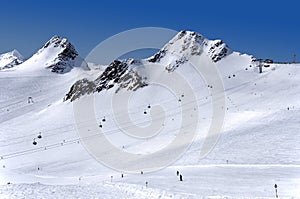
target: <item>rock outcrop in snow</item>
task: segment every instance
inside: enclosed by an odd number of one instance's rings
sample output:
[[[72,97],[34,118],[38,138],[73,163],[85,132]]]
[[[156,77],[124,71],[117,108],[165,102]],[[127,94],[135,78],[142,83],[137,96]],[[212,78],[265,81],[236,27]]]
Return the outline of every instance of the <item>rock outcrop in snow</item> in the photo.
[[[88,80],[86,78],[78,81],[73,85],[68,93],[65,98],[65,100],[69,100],[73,101],[78,98],[84,95],[89,94],[96,92],[100,92],[104,90],[108,90],[116,86],[117,87],[115,92],[117,92],[121,89],[134,90],[134,91],[142,87],[147,86],[146,78],[141,76],[136,70],[133,64],[137,62],[132,59],[122,61],[116,60],[109,65],[100,76],[93,81]]]
[[[8,69],[20,64],[23,63],[24,59],[22,55],[16,50],[13,50],[13,51],[0,55],[0,70]]]

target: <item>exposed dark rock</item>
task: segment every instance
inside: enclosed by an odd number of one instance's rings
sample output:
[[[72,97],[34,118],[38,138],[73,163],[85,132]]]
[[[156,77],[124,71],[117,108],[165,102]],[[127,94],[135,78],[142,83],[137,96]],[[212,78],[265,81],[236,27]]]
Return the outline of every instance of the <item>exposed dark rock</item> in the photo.
[[[148,59],[147,61],[152,62],[152,63],[159,62],[161,58],[163,58],[165,56],[166,52],[166,50],[162,49],[164,50],[161,50],[153,56]]]
[[[94,81],[97,86],[96,89],[99,92],[103,90],[104,89],[108,89],[113,87],[115,85],[113,84],[109,86],[111,80],[112,81],[116,83],[119,83],[121,76],[126,72],[128,68],[128,64],[125,63],[118,60],[115,60],[115,61],[111,63],[99,77]]]
[[[209,52],[211,58],[213,62],[217,62],[219,61],[226,56],[231,53],[231,51],[225,43],[222,43],[224,42],[220,40],[218,41],[217,41],[214,45],[210,47]]]
[[[172,63],[165,67],[167,68],[165,68],[168,72],[172,72],[178,67],[182,64],[183,64],[188,61],[185,57],[183,57],[177,60],[175,60],[175,63]]]
[[[120,78],[119,83],[120,81],[119,87],[116,91],[116,94],[120,89],[124,89],[136,91],[138,89],[148,85],[146,82],[147,78],[144,78],[139,75],[136,71],[130,70],[130,71]]]
[[[70,100],[71,102],[80,97],[84,95],[93,93],[95,91],[96,87],[95,83],[86,79],[81,79],[83,80],[79,80],[73,84],[69,91],[64,100]]]
[[[121,89],[133,90],[134,91],[138,89],[148,85],[146,82],[146,78],[144,78],[138,74],[138,72],[134,70],[129,68],[128,62],[133,64],[132,60],[128,61],[128,60],[123,61],[115,60],[106,68],[102,74],[93,81],[90,81],[86,79],[79,80],[73,85],[68,93],[65,98],[65,100],[69,100],[73,101],[79,98],[84,95],[111,89],[116,86],[117,87],[115,92],[117,92]]]

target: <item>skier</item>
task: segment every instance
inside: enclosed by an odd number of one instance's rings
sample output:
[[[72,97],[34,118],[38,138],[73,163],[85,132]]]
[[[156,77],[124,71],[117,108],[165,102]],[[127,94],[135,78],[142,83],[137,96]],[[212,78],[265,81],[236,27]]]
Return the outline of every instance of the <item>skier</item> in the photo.
[[[278,198],[278,194],[277,187],[278,187],[276,183],[274,186],[275,190],[276,198]]]
[[[180,181],[183,181],[183,178],[181,174],[180,174],[179,178],[180,176]]]

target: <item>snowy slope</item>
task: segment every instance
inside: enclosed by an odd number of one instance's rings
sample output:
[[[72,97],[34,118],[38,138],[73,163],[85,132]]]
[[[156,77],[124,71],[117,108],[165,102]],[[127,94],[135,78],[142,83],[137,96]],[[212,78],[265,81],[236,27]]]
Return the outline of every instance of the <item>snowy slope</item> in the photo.
[[[58,59],[64,48],[64,39],[53,38],[36,54],[28,60],[9,71],[0,73],[0,180],[0,184],[13,183],[0,188],[0,193],[3,198],[15,197],[46,198],[53,194],[57,197],[82,197],[89,193],[90,197],[113,198],[243,198],[263,197],[270,198],[275,197],[274,183],[278,184],[280,198],[300,198],[300,147],[299,118],[300,64],[272,64],[260,74],[251,56],[231,51],[227,45],[219,41],[211,41],[196,33],[185,31],[178,34],[155,55],[145,60],[134,60],[130,59],[114,62],[104,70],[98,65],[89,64],[93,70],[87,71],[86,65],[77,68],[73,58],[68,59],[69,66],[59,64],[65,59]],[[173,165],[158,172],[139,174],[127,174],[121,179],[121,173],[112,170],[101,165],[90,156],[82,146],[78,137],[74,120],[72,102],[62,100],[67,93],[71,97],[82,97],[93,92],[98,102],[96,109],[97,118],[110,141],[118,147],[133,153],[149,153],[161,148],[171,141],[176,134],[181,121],[179,109],[185,103],[178,104],[178,97],[159,87],[147,87],[147,77],[154,75],[150,68],[156,64],[160,64],[160,78],[166,78],[175,70],[185,75],[197,95],[198,107],[200,118],[197,137],[187,152]],[[187,61],[192,56],[197,56],[203,52],[217,65],[224,83],[226,95],[226,116],[223,131],[218,143],[209,155],[203,159],[199,160],[199,152],[211,120],[211,100],[206,83],[200,78],[193,75],[194,71]],[[130,116],[134,124],[144,125],[151,121],[150,114],[143,114],[148,105],[162,104],[167,114],[162,133],[154,139],[138,140],[123,134],[116,126],[111,108],[111,97],[120,89],[131,89],[135,94],[129,103]],[[99,74],[95,79],[88,79],[84,82],[77,81],[82,71]],[[71,85],[84,86],[91,83],[86,92],[72,92]],[[183,175],[184,181],[179,183],[176,173],[178,169]],[[140,68],[140,63],[148,63],[149,67]],[[152,114],[152,120],[159,120],[160,116]],[[32,97],[34,103],[28,103],[28,97]],[[129,129],[133,124],[125,124]],[[101,121],[105,115],[106,123]],[[35,139],[38,145],[32,145]],[[119,72],[112,73],[112,68]],[[37,138],[41,132],[42,138]],[[43,184],[29,184],[40,182]],[[146,189],[145,182],[149,183]]]
[[[16,50],[13,50],[13,51],[0,55],[0,70],[8,69],[13,67],[17,65],[22,63],[24,60],[23,56]]]

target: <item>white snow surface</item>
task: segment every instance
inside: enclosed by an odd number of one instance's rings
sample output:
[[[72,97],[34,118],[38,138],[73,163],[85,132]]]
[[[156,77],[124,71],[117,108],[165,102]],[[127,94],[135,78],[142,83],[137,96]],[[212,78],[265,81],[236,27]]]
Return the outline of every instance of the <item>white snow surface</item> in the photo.
[[[106,167],[97,162],[82,146],[76,130],[72,103],[62,101],[73,83],[80,78],[81,72],[96,73],[103,73],[103,66],[90,64],[92,71],[86,71],[86,67],[76,67],[66,73],[60,74],[50,72],[45,66],[54,59],[61,49],[51,48],[44,52],[40,52],[21,64],[10,70],[0,71],[0,184],[0,198],[275,198],[274,184],[278,185],[279,198],[300,198],[300,134],[299,130],[300,118],[300,64],[272,64],[268,67],[264,67],[261,75],[249,55],[231,52],[216,63],[224,83],[226,98],[226,115],[222,133],[215,147],[204,159],[199,159],[200,150],[211,119],[211,100],[208,87],[201,78],[194,75],[193,68],[186,62],[175,69],[185,75],[196,92],[200,117],[197,137],[185,154],[172,165],[156,172],[140,174],[125,174],[121,178],[121,173]],[[134,124],[144,125],[151,121],[151,116],[142,114],[147,105],[161,104],[167,113],[164,130],[159,136],[148,140],[136,140],[122,133],[114,123],[110,100],[114,90],[97,93],[96,115],[100,122],[104,115],[107,121],[102,125],[108,139],[117,146],[133,153],[150,153],[169,143],[176,135],[181,120],[178,101],[178,97],[159,87],[145,87],[137,91],[129,103],[130,115]],[[176,56],[168,52],[160,62],[165,65],[172,64],[179,53],[188,59],[189,52],[176,51]],[[151,71],[135,68],[133,68],[146,77]],[[176,171],[180,171],[183,176],[183,182],[179,181]],[[159,119],[159,116],[152,115],[152,119]],[[30,96],[33,102],[27,103]],[[215,42],[207,40],[209,45]],[[36,138],[41,132],[42,138]],[[173,46],[168,49],[178,49]],[[33,146],[33,140],[38,144]],[[204,50],[210,56],[209,52]]]

